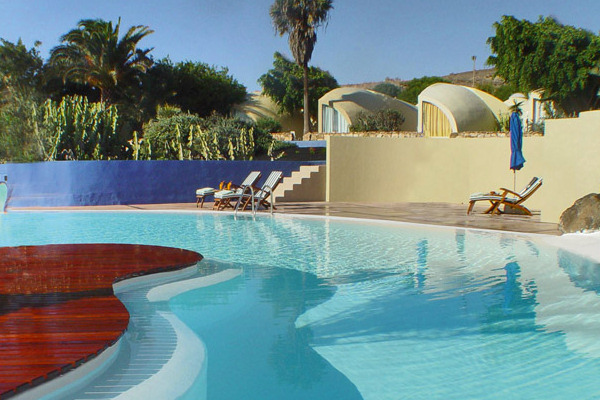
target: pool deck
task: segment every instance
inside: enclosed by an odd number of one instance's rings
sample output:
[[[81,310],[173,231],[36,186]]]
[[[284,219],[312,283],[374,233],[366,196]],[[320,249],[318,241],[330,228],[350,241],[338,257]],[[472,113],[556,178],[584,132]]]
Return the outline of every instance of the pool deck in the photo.
[[[0,354],[0,399],[8,398],[49,381],[92,359],[117,342],[129,324],[129,312],[113,293],[113,283],[118,280],[158,272],[174,271],[194,265],[203,258],[200,254],[185,250],[156,246],[117,244],[65,244],[59,245],[0,247]]]
[[[316,215],[399,221],[412,223],[507,231],[552,235],[557,236],[561,234],[557,224],[541,222],[539,212],[533,211],[533,216],[505,214],[501,215],[491,215],[483,214],[485,207],[476,207],[470,215],[466,215],[467,205],[463,204],[437,203],[359,203],[341,202],[337,203],[317,202],[304,202],[302,203],[281,203],[277,205],[276,213],[281,213],[303,215]],[[203,208],[196,208],[196,203],[176,203],[168,204],[115,205],[111,206],[76,207],[32,208],[26,210],[135,210],[212,211],[212,203],[205,203]]]

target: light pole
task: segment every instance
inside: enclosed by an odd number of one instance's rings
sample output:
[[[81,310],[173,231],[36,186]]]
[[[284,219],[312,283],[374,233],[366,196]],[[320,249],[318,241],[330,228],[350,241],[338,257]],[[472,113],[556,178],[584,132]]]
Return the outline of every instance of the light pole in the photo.
[[[478,58],[474,55],[472,56],[473,66],[473,80],[472,87],[475,87],[475,81],[476,63],[476,58]]]

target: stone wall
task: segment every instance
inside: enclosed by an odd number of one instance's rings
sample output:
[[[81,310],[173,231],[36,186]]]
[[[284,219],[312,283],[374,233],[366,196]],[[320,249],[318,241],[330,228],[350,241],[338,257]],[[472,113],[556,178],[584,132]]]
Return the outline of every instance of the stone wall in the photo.
[[[379,137],[402,138],[407,138],[424,137],[424,133],[414,132],[351,132],[347,133],[309,133],[305,135],[304,140],[326,140],[327,137]],[[505,137],[510,137],[510,132],[461,132],[459,133],[454,133],[449,137],[454,138],[458,137],[463,138]],[[271,135],[277,140],[290,141],[292,137],[291,133],[275,133]],[[524,137],[539,137],[544,135],[540,132],[524,132]]]

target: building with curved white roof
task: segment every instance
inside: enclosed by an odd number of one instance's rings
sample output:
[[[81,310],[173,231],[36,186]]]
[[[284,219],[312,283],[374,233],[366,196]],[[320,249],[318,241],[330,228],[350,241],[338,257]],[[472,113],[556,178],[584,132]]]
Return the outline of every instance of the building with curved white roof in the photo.
[[[546,100],[543,99],[543,90],[534,90],[527,95],[520,93],[516,93],[510,96],[504,103],[509,107],[514,106],[516,103],[520,109],[522,114],[521,116],[526,130],[535,130],[540,128],[539,126],[548,115],[548,113],[545,108]],[[549,104],[551,108],[551,103],[549,103]]]
[[[370,90],[354,88],[355,87],[341,87],[332,90],[319,99],[318,126],[319,132],[328,133],[342,133],[349,132],[350,127],[359,113],[363,112],[370,113],[374,113],[378,111],[391,109],[401,112],[405,119],[401,129],[404,131],[415,131],[417,127],[417,107],[409,103],[399,100],[387,95]]]
[[[430,137],[448,137],[453,133],[475,131],[499,131],[501,119],[510,115],[509,107],[499,99],[483,91],[469,87],[445,83],[436,83],[423,90],[418,97],[418,125],[417,130]]]

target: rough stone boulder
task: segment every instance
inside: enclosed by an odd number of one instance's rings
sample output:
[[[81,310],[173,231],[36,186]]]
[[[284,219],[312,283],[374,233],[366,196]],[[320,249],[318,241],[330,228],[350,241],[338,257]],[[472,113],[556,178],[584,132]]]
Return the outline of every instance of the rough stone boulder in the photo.
[[[586,231],[600,230],[600,194],[591,193],[577,200],[573,205],[563,212],[560,218],[559,226],[560,232],[567,233]]]

